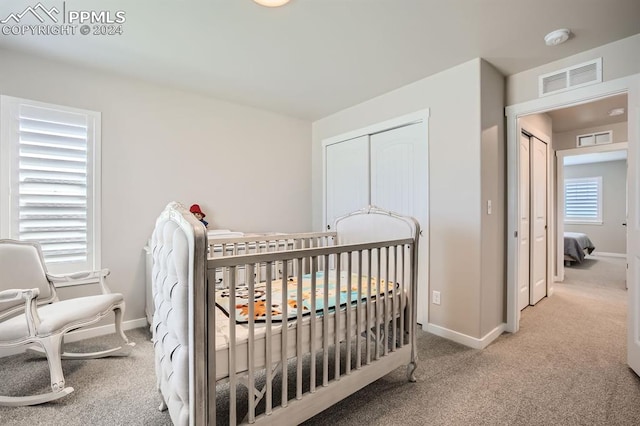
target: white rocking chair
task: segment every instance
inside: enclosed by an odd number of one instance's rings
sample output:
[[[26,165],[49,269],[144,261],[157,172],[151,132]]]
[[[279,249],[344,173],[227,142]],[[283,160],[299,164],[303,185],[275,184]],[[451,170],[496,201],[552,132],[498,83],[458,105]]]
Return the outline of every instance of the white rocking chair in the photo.
[[[45,355],[48,360],[51,379],[51,392],[30,396],[0,396],[0,406],[15,406],[34,405],[49,402],[74,392],[72,387],[66,387],[60,359],[87,359],[128,355],[135,343],[129,342],[122,329],[122,320],[125,304],[121,293],[111,293],[104,279],[110,272],[106,269],[94,272],[82,272],[65,276],[48,274],[39,244],[0,239],[0,349],[25,347]],[[99,352],[87,353],[62,353],[63,336],[68,332],[97,322],[113,311],[115,315],[115,324],[116,332],[123,341],[123,345],[115,348]],[[59,301],[54,283],[69,282],[99,278],[103,294]]]

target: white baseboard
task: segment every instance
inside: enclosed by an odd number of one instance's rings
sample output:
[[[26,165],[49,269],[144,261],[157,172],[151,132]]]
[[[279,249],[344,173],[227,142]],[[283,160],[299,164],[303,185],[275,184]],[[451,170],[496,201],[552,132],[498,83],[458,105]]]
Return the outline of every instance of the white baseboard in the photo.
[[[626,258],[628,254],[620,253],[601,252],[597,251],[599,252],[595,252],[588,256],[592,256],[613,257]]]
[[[469,336],[434,324],[429,323],[422,329],[436,335],[475,349],[484,349],[505,331],[506,324],[504,323],[499,325],[480,339]]]
[[[87,339],[111,334],[115,333],[115,324],[108,324],[110,325],[101,326],[73,331],[65,334],[64,341],[66,343],[74,342]],[[146,318],[133,319],[135,320],[123,321],[123,330],[128,330],[141,327],[148,326]],[[26,347],[22,346],[23,347],[11,348],[0,348],[0,358],[18,354],[25,352]]]

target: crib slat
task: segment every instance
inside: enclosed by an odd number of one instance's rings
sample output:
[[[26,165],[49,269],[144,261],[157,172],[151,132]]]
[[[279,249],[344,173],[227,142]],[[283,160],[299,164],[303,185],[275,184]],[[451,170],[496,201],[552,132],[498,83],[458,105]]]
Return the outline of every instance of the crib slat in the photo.
[[[255,423],[255,366],[255,358],[254,354],[255,348],[255,295],[254,264],[245,264],[245,280],[247,280],[248,286],[249,303],[248,312],[249,321],[248,324],[248,405],[249,409],[248,414],[248,419],[249,423]]]
[[[303,319],[302,310],[303,304],[303,290],[302,286],[303,282],[302,266],[303,258],[298,258],[295,264],[297,272],[297,308],[296,341],[296,354],[297,364],[296,371],[297,375],[296,390],[296,399],[302,399],[302,382],[303,376],[302,372],[303,366],[303,354],[302,341]]]
[[[400,308],[402,313],[400,316],[400,333],[399,346],[401,349],[404,345],[405,337],[405,316],[404,314],[406,306],[406,288],[405,284],[406,280],[405,267],[405,247],[403,246],[401,250],[401,254],[400,263],[402,282],[401,283],[401,301]]]
[[[272,308],[272,262],[267,262],[265,266],[266,284],[266,318],[265,341],[266,353],[265,357],[266,363],[266,414],[270,415],[272,412],[273,403],[272,398],[272,381],[273,377],[271,373],[272,365]]]
[[[340,301],[341,291],[341,254],[337,254],[335,257],[335,262],[336,280],[334,317],[335,321],[334,336],[335,340],[334,341],[335,346],[334,349],[334,380],[339,380],[340,376],[340,319],[341,305]],[[347,306],[347,310],[351,309]]]
[[[329,365],[328,367],[329,349],[329,320],[328,316],[329,312],[328,309],[329,297],[328,293],[329,285],[329,274],[328,267],[329,263],[328,259],[329,255],[325,255],[323,259],[323,272],[324,277],[323,282],[324,282],[323,293],[323,387],[328,386],[328,373]]]
[[[288,322],[288,280],[287,282],[288,274],[287,269],[288,263],[286,261],[281,262],[282,268],[281,280],[282,292],[282,317],[281,346],[282,390],[281,407],[287,407],[288,403],[288,397],[287,352],[287,344],[288,330],[287,326]]]
[[[230,416],[229,421],[231,426],[237,424],[236,415],[237,378],[236,375],[236,344],[235,311],[236,310],[230,309],[231,315],[229,315],[229,347],[228,351],[229,359],[228,363],[229,367],[230,411]],[[227,272],[230,280],[229,283],[229,296],[230,300],[235,300],[236,296],[236,267],[225,268],[225,272]]]
[[[361,340],[362,336],[363,315],[362,308],[362,250],[358,250],[358,277],[357,289],[356,312],[356,322],[357,320],[356,329],[356,369],[361,369],[362,351],[362,344]]]
[[[347,305],[346,314],[346,325],[345,329],[346,333],[345,339],[346,343],[346,347],[345,374],[349,375],[351,371],[351,327],[352,298],[352,252],[347,252],[347,298],[346,307]]]
[[[367,293],[366,304],[365,306],[367,315],[366,316],[366,363],[368,366],[371,362],[371,343],[372,335],[371,331],[372,319],[371,299],[372,283],[372,250],[368,248],[367,252],[368,256],[367,261],[368,268],[367,275]]]
[[[380,342],[382,334],[381,325],[381,318],[382,298],[380,294],[382,289],[381,268],[382,258],[381,260],[382,250],[383,249],[379,248],[376,251],[376,260],[377,265],[376,280],[377,283],[376,288],[375,301],[376,299],[375,308],[375,333],[376,337],[375,352],[375,360],[378,360],[380,357]]]
[[[397,303],[396,299],[397,295],[398,275],[397,273],[398,269],[398,246],[394,246],[393,257],[394,273],[392,289],[392,342],[391,351],[395,352],[397,345],[397,319],[396,321],[397,312],[400,312],[397,307]]]
[[[316,385],[316,317],[317,313],[316,294],[316,289],[317,285],[316,280],[317,273],[316,264],[317,260],[314,256],[310,258],[311,274],[311,297],[310,330],[311,353],[310,372],[310,393],[315,393]]]

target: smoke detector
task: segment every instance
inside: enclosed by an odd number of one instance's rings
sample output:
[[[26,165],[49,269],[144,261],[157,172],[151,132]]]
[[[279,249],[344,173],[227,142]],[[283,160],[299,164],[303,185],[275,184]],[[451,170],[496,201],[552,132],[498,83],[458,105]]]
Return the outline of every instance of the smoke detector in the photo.
[[[547,34],[544,38],[546,45],[550,46],[554,46],[563,43],[569,39],[571,33],[569,29],[559,29],[551,32]]]

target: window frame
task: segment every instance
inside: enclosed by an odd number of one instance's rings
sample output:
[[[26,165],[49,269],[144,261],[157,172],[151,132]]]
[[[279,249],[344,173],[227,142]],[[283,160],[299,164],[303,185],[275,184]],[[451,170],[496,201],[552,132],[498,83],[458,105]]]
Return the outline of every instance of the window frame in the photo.
[[[17,125],[19,110],[22,105],[84,115],[87,117],[87,260],[83,265],[78,263],[66,264],[47,264],[47,269],[50,273],[59,274],[64,274],[76,272],[83,270],[101,270],[101,113],[94,111],[3,95],[0,95],[0,238],[19,238],[15,233],[15,217],[17,199],[18,195],[16,189],[18,179],[17,150],[19,142]],[[55,284],[59,287],[99,282],[97,278],[85,280],[79,280],[73,283]]]
[[[602,176],[590,176],[592,177],[568,178],[564,178],[564,224],[578,224],[603,225],[603,180]],[[597,217],[592,219],[591,218],[573,217],[568,217],[567,214],[568,210],[567,193],[567,184],[571,182],[594,182],[597,186]]]

